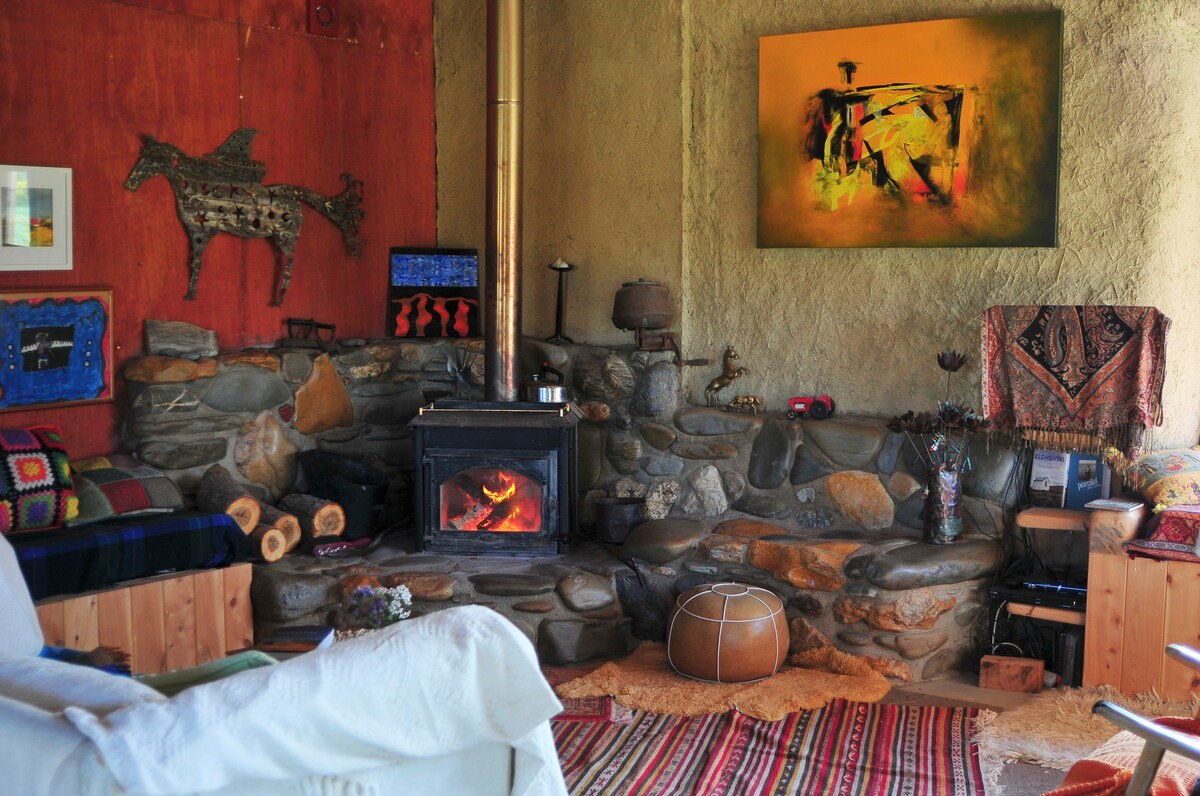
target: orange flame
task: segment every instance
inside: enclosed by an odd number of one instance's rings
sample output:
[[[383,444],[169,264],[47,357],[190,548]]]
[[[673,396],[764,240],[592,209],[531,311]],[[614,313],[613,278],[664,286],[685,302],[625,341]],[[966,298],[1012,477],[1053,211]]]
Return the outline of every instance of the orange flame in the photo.
[[[489,489],[487,486],[483,486],[482,490],[485,496],[494,504],[500,503],[513,496],[516,490],[516,483],[510,479],[502,476],[502,481],[508,482],[507,489],[502,491]]]

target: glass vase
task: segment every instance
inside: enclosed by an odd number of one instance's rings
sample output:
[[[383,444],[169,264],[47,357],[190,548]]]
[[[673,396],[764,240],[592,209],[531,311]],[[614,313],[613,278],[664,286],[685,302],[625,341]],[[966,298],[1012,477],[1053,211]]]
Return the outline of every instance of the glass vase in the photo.
[[[951,464],[943,463],[938,465],[930,472],[926,491],[923,514],[924,541],[935,544],[953,543],[962,533],[961,472]]]

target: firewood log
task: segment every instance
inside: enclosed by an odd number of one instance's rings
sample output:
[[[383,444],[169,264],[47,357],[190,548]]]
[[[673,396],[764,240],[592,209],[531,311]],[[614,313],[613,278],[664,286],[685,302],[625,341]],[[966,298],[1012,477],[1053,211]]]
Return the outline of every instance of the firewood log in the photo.
[[[214,464],[202,475],[196,499],[196,505],[201,511],[230,514],[246,534],[251,533],[259,523],[260,514],[259,503],[241,484],[234,480],[228,471],[221,464]]]
[[[279,560],[287,552],[284,534],[281,529],[268,525],[260,524],[248,535],[253,542],[256,556],[264,562],[271,563]]]
[[[283,511],[275,507],[259,501],[260,513],[260,523],[274,527],[283,532],[286,546],[286,552],[290,552],[300,543],[302,534],[299,522],[294,515]]]
[[[339,537],[345,529],[345,513],[339,503],[311,495],[297,493],[284,496],[279,503],[278,508],[294,515],[299,522],[302,532],[302,542],[307,546],[324,537]]]

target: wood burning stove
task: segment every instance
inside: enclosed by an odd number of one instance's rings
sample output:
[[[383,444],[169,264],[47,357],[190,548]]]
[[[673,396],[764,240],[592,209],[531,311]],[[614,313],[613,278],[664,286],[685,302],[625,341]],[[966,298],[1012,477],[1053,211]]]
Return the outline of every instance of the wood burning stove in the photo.
[[[443,400],[423,409],[412,422],[417,485],[415,492],[419,550],[465,554],[548,556],[565,551],[577,525],[577,487],[575,477],[577,429],[582,413],[571,403],[556,404]]]

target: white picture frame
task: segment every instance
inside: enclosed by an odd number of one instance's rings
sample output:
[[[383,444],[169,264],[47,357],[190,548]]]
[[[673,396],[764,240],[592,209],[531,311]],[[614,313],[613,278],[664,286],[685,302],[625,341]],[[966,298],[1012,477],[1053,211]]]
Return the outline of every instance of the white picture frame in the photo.
[[[10,165],[0,164],[0,271],[45,271],[73,269],[72,197],[72,170],[68,168]]]

